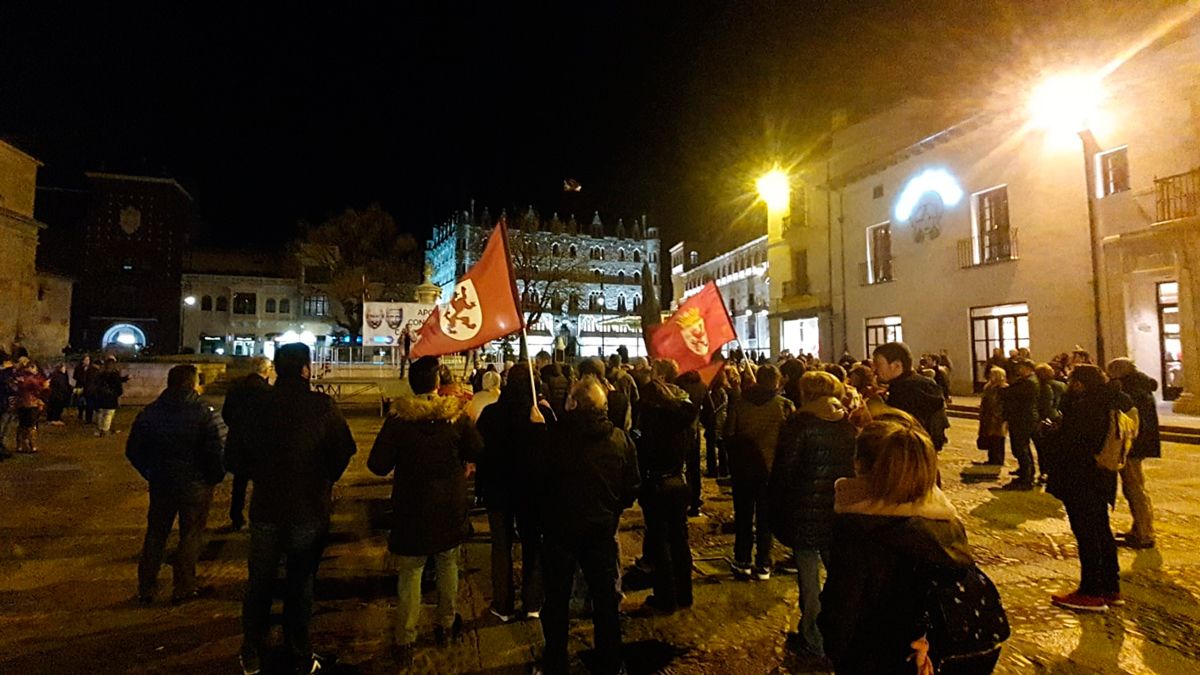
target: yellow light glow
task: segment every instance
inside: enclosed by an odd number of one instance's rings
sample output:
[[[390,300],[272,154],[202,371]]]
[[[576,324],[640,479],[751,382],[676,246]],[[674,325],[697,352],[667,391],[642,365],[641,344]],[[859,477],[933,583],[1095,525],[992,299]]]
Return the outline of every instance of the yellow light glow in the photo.
[[[1029,111],[1034,125],[1047,131],[1059,133],[1077,133],[1092,127],[1104,96],[1100,76],[1080,74],[1064,74],[1047,79],[1034,89],[1029,104]]]
[[[790,190],[790,183],[788,175],[778,167],[761,176],[756,182],[756,186],[759,196],[767,204],[768,208],[772,210],[785,208],[789,204]]]

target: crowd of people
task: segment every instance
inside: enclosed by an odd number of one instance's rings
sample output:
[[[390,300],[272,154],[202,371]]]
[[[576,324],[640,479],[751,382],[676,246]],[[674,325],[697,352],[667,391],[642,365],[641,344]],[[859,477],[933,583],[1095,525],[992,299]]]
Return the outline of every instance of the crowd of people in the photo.
[[[90,355],[84,355],[72,371],[70,362],[60,361],[48,369],[30,358],[27,351],[18,347],[10,352],[0,349],[0,459],[10,458],[13,453],[38,453],[38,427],[43,420],[51,426],[65,426],[64,412],[72,407],[77,409],[77,421],[86,424],[96,424],[96,436],[112,433],[111,425],[127,378],[119,371],[115,356],[106,356],[102,367],[92,364]],[[8,441],[10,429],[14,431],[15,440],[11,450]]]
[[[730,561],[732,577],[751,583],[785,570],[797,576],[800,621],[786,642],[804,663],[848,673],[992,671],[1008,629],[999,594],[972,560],[965,527],[942,488],[937,454],[947,441],[950,363],[944,354],[915,358],[902,343],[887,343],[859,362],[847,354],[836,364],[786,356],[773,363],[734,355],[715,371],[681,373],[671,360],[585,358],[570,366],[541,353],[529,362],[489,364],[460,379],[434,357],[419,358],[406,367],[412,395],[395,399],[367,457],[366,468],[393,481],[387,563],[397,576],[397,603],[391,655],[400,667],[414,663],[423,576],[432,565],[439,599],[432,635],[440,646],[460,637],[464,620],[458,610],[459,549],[471,533],[471,506],[486,509],[491,549],[491,612],[497,621],[540,620],[544,639],[541,672],[568,673],[568,626],[573,607],[589,604],[595,632],[596,672],[623,673],[620,607],[624,598],[619,533],[623,512],[638,504],[645,519],[643,548],[634,565],[653,588],[637,612],[662,616],[685,611],[694,604],[688,519],[700,514],[704,476],[732,488],[735,534]],[[138,569],[138,601],[154,603],[168,534],[179,519],[172,602],[186,602],[207,592],[195,572],[214,487],[232,472],[231,529],[246,527],[245,494],[251,489],[247,588],[243,602],[242,672],[260,673],[268,642],[273,583],[285,559],[284,642],[299,672],[318,672],[327,661],[314,653],[309,636],[314,581],[329,527],[333,490],[357,449],[348,425],[330,398],[310,389],[310,350],[288,344],[231,387],[219,414],[202,400],[195,366],[174,366],[161,397],[141,411],[129,431],[125,454],[151,487],[148,524]],[[991,362],[982,397],[977,445],[990,465],[1003,465],[1005,437],[1018,466],[1005,490],[1033,490],[1039,481],[1063,502],[1079,547],[1081,578],[1076,590],[1051,596],[1055,605],[1096,612],[1121,603],[1116,554],[1109,518],[1119,476],[1135,520],[1122,543],[1137,548],[1154,546],[1152,512],[1140,461],[1160,455],[1153,381],[1123,358],[1099,368],[1081,350],[1054,364],[1037,364],[1018,352]],[[56,413],[73,403],[111,422],[121,377],[111,360],[98,369],[85,360],[75,370],[70,392],[49,409]],[[53,378],[67,379],[66,363],[47,379],[23,356],[0,371],[4,386],[48,402]],[[1117,468],[1101,465],[1118,414],[1137,417],[1141,429]],[[5,410],[24,408],[22,395],[9,394]]]

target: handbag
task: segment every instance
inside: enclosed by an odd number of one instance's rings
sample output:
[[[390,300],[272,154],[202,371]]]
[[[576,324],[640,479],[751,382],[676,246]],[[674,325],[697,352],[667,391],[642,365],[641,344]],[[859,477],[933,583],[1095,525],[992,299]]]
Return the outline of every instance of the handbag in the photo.
[[[1011,629],[999,594],[992,580],[976,565],[972,564],[958,579],[933,576],[926,602],[927,636],[930,646],[930,656],[938,671],[952,665],[996,663],[1001,645],[1011,636]]]
[[[1131,447],[1138,434],[1139,426],[1139,418],[1137,408],[1132,406],[1128,412],[1114,409],[1110,412],[1109,429],[1102,449],[1096,456],[1096,462],[1099,467],[1112,472],[1118,472],[1124,467]]]

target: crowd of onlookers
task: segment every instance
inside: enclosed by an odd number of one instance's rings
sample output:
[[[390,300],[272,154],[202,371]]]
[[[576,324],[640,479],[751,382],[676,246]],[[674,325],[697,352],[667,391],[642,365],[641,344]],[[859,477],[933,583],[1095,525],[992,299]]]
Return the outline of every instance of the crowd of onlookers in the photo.
[[[17,345],[10,352],[0,349],[0,459],[8,458],[13,453],[36,453],[38,449],[38,427],[42,420],[53,426],[65,426],[64,412],[73,407],[78,411],[77,420],[90,425],[95,420],[97,437],[111,432],[111,425],[127,378],[120,373],[114,356],[107,356],[102,366],[92,364],[90,356],[85,354],[73,370],[67,361],[59,361],[50,370],[32,359],[25,349]],[[10,429],[14,431],[15,442],[9,450]]]
[[[432,636],[439,646],[459,637],[464,622],[457,609],[459,548],[471,533],[470,508],[486,509],[491,543],[491,613],[498,622],[539,619],[545,642],[540,670],[567,673],[569,619],[572,609],[588,606],[595,628],[595,670],[622,673],[620,611],[627,574],[642,575],[652,589],[637,612],[663,616],[685,611],[695,603],[688,521],[703,509],[701,484],[706,477],[732,490],[735,536],[729,564],[736,580],[766,580],[783,569],[797,577],[801,621],[786,643],[805,663],[842,672],[991,672],[1008,629],[999,594],[972,559],[964,525],[941,487],[938,453],[948,440],[951,363],[944,353],[914,357],[905,344],[888,342],[860,362],[847,353],[835,364],[786,354],[774,363],[733,352],[723,365],[681,374],[675,362],[634,357],[585,358],[570,366],[541,353],[526,362],[483,365],[460,377],[431,356],[416,360],[406,370],[412,395],[395,399],[367,459],[367,469],[393,481],[387,562],[397,576],[397,606],[391,653],[401,667],[414,662],[422,581],[431,564],[439,599]],[[177,516],[180,532],[172,600],[182,603],[205,593],[195,573],[213,489],[228,471],[234,475],[231,526],[243,529],[246,486],[252,484],[247,590],[243,600],[242,671],[260,673],[270,623],[271,591],[281,560],[286,560],[284,640],[301,673],[322,669],[308,637],[313,582],[330,522],[332,489],[357,449],[345,421],[329,397],[311,390],[308,347],[281,346],[274,363],[257,357],[253,373],[231,386],[220,415],[200,400],[195,366],[173,367],[164,394],[141,412],[130,430],[126,455],[151,486],[148,526],[139,567],[138,600],[153,603],[167,538]],[[1082,349],[1052,363],[1036,364],[1021,352],[994,354],[982,394],[977,447],[988,455],[979,468],[999,474],[1007,437],[1018,467],[1004,490],[1030,490],[1040,482],[1064,504],[1079,546],[1082,577],[1076,590],[1051,596],[1055,605],[1096,612],[1122,603],[1109,515],[1119,476],[1135,519],[1126,546],[1154,546],[1153,523],[1140,460],[1160,454],[1153,380],[1120,358],[1099,369]],[[623,512],[637,503],[645,520],[642,550],[624,576],[618,534]],[[1136,417],[1141,429],[1116,467],[1102,463],[1117,420]],[[72,383],[90,405],[91,367],[81,363]]]

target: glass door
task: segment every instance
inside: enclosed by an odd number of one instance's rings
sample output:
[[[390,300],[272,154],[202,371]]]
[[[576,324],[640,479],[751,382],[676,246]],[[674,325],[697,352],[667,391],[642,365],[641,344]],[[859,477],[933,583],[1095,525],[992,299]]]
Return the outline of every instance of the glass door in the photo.
[[[1157,283],[1158,314],[1160,333],[1161,372],[1163,400],[1176,400],[1183,391],[1183,371],[1178,294],[1179,286],[1177,281]]]
[[[1024,303],[976,308],[971,309],[972,327],[972,353],[975,392],[981,391],[987,380],[988,362],[994,351],[1000,349],[1006,359],[1012,350],[1030,347],[1028,306]]]

